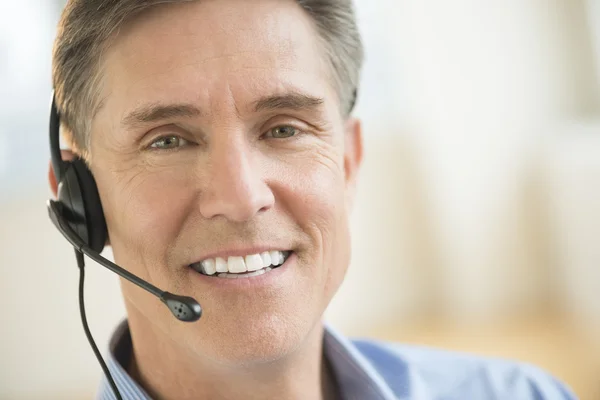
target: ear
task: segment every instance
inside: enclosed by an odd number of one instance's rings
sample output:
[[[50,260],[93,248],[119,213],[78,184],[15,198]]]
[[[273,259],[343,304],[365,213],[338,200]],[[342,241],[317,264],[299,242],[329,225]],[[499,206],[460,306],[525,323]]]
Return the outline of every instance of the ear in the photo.
[[[58,184],[55,173],[52,166],[52,162],[50,160],[49,165],[48,175],[49,185],[51,190],[55,198],[57,198]],[[61,156],[63,160],[68,161],[72,160],[75,156],[73,152],[69,150],[61,150]]]
[[[362,163],[363,154],[362,126],[359,119],[353,118],[349,118],[345,123],[345,128],[344,139],[345,143],[344,158],[344,166],[346,186],[346,200],[348,209],[352,210],[353,206],[356,188],[358,172]]]

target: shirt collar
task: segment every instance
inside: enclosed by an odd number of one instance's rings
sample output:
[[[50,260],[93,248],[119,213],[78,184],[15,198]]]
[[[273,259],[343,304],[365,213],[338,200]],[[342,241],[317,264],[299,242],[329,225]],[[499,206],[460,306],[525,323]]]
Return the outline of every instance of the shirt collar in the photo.
[[[325,356],[329,362],[337,380],[342,398],[350,400],[368,399],[377,400],[393,400],[397,399],[388,385],[367,359],[363,356],[353,343],[326,323],[325,327],[323,347]],[[141,400],[151,400],[150,396],[131,378],[123,366],[128,364],[131,356],[132,348],[131,337],[127,320],[123,320],[118,326],[113,334],[109,344],[109,350],[107,366],[124,400],[132,399]],[[105,377],[101,384],[97,399],[108,400],[115,400],[114,394]]]
[[[398,400],[392,390],[368,360],[362,354],[354,344],[331,326],[325,323],[324,340],[323,345],[325,356],[330,363],[338,381],[341,393],[343,399],[354,400],[370,399],[377,400]]]

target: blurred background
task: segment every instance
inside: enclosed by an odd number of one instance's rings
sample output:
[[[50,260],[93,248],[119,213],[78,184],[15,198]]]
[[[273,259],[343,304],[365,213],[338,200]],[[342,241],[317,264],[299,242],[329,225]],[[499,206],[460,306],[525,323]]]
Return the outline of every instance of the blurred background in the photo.
[[[356,0],[367,56],[357,113],[363,120],[366,150],[353,223],[353,260],[346,281],[326,313],[327,320],[346,334],[413,343],[535,363],[567,383],[582,400],[600,400],[600,127],[600,0]],[[64,1],[0,0],[0,261],[0,302],[3,306],[0,333],[0,399],[92,399],[102,372],[83,334],[77,307],[77,270],[71,247],[54,229],[47,216],[48,118],[51,52],[57,21]],[[117,278],[91,262],[87,263],[86,296],[89,324],[99,346],[104,350],[111,331],[124,315]]]

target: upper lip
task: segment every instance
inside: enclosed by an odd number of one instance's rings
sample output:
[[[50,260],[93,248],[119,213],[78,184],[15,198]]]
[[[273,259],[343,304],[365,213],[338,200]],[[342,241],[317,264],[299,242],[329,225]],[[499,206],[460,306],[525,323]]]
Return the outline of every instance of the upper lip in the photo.
[[[225,250],[217,251],[210,253],[205,254],[191,262],[190,265],[209,259],[219,257],[227,260],[228,257],[234,256],[238,256],[242,257],[248,255],[259,254],[268,251],[292,251],[291,247],[281,246],[255,246],[257,247],[240,248]]]

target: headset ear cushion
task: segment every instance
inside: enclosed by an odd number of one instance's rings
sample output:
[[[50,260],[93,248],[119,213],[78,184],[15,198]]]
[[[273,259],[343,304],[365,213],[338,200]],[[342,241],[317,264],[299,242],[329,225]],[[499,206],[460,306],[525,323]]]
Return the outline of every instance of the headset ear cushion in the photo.
[[[70,162],[64,162],[64,170],[58,188],[58,200],[61,205],[63,216],[74,231],[81,239],[84,242],[89,245],[89,238],[85,208],[78,177],[75,169]]]
[[[70,162],[76,173],[84,208],[88,238],[87,242],[91,249],[99,253],[103,250],[107,240],[107,228],[102,206],[95,180],[90,170],[82,159],[76,158]]]

